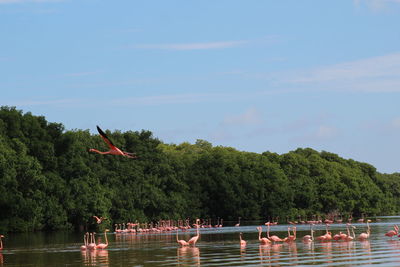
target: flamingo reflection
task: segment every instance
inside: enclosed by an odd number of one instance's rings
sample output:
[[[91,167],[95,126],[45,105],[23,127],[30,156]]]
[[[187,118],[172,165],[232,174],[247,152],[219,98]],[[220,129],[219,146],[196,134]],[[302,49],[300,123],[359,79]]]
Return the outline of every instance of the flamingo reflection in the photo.
[[[108,250],[105,250],[101,249],[99,250],[82,250],[81,253],[83,264],[85,266],[103,266],[108,267],[109,265],[109,259]]]
[[[179,247],[177,250],[177,259],[178,265],[183,265],[187,266],[188,265],[193,266],[191,265],[199,266],[201,265],[200,258],[200,251],[198,247],[190,246],[182,246],[184,247]]]

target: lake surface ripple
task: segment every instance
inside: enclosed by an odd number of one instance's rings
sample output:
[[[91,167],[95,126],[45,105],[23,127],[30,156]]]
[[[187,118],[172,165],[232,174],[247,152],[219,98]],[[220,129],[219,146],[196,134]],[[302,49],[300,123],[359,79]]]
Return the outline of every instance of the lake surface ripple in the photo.
[[[295,242],[289,243],[277,243],[270,245],[260,245],[258,238],[257,225],[252,225],[236,227],[210,228],[201,229],[200,238],[195,247],[179,247],[176,241],[176,232],[153,234],[124,234],[108,233],[109,247],[103,250],[89,251],[80,251],[84,234],[63,232],[48,233],[10,234],[3,239],[4,249],[0,253],[0,266],[117,266],[304,266],[308,265],[323,266],[363,266],[367,265],[400,266],[400,239],[396,236],[391,239],[383,234],[394,228],[393,224],[400,224],[400,217],[382,217],[381,221],[371,223],[371,235],[368,241],[339,241],[302,243],[301,237],[310,233],[310,225],[297,224],[297,238]],[[271,234],[283,237],[287,236],[287,225],[282,225],[271,226]],[[334,235],[340,231],[346,232],[346,224],[332,224],[330,230]],[[185,232],[179,231],[179,239],[187,240],[196,233],[192,229]],[[366,224],[354,223],[356,235],[366,231]],[[325,225],[315,225],[316,237],[325,233]],[[240,231],[247,242],[246,248],[241,248],[239,244],[239,235]],[[98,234],[97,238],[104,238],[104,234]],[[263,237],[267,233],[264,225]]]

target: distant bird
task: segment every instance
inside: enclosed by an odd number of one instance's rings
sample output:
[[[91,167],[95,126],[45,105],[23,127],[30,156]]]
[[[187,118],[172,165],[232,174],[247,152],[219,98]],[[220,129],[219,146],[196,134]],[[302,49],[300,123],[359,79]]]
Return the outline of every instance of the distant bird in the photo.
[[[82,249],[80,250],[86,250],[88,245],[88,239],[89,233],[85,233],[84,236],[84,246],[83,244],[80,248]]]
[[[348,223],[346,224],[347,228],[347,233],[348,233],[346,238],[345,241],[353,241],[355,239],[355,235],[354,230],[356,227],[351,225],[351,224]],[[349,227],[351,226],[352,228],[352,233],[353,235],[350,234],[350,232]]]
[[[294,226],[292,232],[293,230],[293,235],[290,235],[290,231],[291,227],[289,225],[288,230],[288,236],[285,241],[288,242],[292,242],[296,240],[296,234],[297,230],[296,226]]]
[[[267,226],[267,236],[270,241],[277,242],[282,242],[287,240],[287,238],[282,239],[275,235],[270,236],[269,234],[270,232],[270,222],[268,222],[264,224],[268,225]]]
[[[240,238],[240,245],[241,247],[245,247],[247,243],[246,241],[242,239],[242,234],[241,232],[239,236]]]
[[[197,227],[196,232],[197,230],[197,235],[192,237],[192,238],[189,239],[188,243],[191,245],[195,246],[195,245],[198,240],[200,236],[199,229],[199,227]]]
[[[176,233],[176,239],[178,244],[182,246],[188,246],[189,244],[187,241],[183,240],[179,240],[178,237],[178,231],[180,230],[177,230]]]
[[[266,245],[271,243],[271,241],[267,238],[261,237],[262,231],[262,227],[257,227],[257,229],[259,233],[259,240],[262,245]]]
[[[96,149],[89,149],[89,152],[93,152],[101,154],[102,154],[121,155],[125,157],[132,158],[136,158],[138,157],[134,154],[136,153],[126,152],[121,150],[113,144],[109,138],[107,136],[100,128],[99,126],[96,126],[99,133],[102,138],[107,144],[111,150],[103,152]]]
[[[358,239],[362,241],[363,240],[365,240],[369,238],[370,234],[370,229],[369,222],[371,222],[371,220],[367,220],[367,232],[365,233],[361,233],[358,237]]]
[[[236,226],[234,227],[239,227],[240,225],[240,221],[241,217],[238,217],[238,223],[234,225]]]
[[[4,235],[0,235],[0,250],[4,249],[3,248],[2,238],[4,238]]]
[[[100,243],[96,245],[96,248],[101,249],[105,249],[108,245],[108,241],[106,233],[110,230],[106,229],[104,233],[105,238],[106,242],[107,243]]]
[[[94,239],[95,233],[91,233],[89,234],[90,236],[90,242],[88,238],[88,243],[87,248],[92,250],[97,248],[95,241],[95,237]]]
[[[397,225],[394,225],[394,229],[396,230],[391,230],[386,233],[385,232],[385,236],[387,236],[392,238],[393,236],[398,235],[399,229]]]
[[[107,218],[100,217],[94,216],[92,217],[95,218],[97,223],[98,224],[102,223],[103,220]]]
[[[315,224],[311,224],[310,227],[310,229],[311,235],[307,235],[303,236],[302,240],[304,241],[302,242],[309,243],[307,242],[312,242],[314,239],[313,232],[314,234],[313,225]]]

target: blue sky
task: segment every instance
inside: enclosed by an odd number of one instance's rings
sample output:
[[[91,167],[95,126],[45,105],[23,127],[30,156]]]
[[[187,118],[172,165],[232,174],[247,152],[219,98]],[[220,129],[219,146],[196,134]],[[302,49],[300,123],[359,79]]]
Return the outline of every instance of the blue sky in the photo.
[[[343,157],[372,164],[382,173],[400,172],[400,0],[345,0],[325,1],[305,0],[301,1],[233,0],[174,1],[164,0],[153,1],[45,0],[0,0],[0,105],[15,106],[22,111],[45,116],[48,121],[63,123],[67,129],[90,129],[94,134],[96,125],[109,130],[148,130],[165,143],[194,142],[198,139],[204,139],[215,145],[230,146],[242,151],[286,153],[301,146],[336,153]]]

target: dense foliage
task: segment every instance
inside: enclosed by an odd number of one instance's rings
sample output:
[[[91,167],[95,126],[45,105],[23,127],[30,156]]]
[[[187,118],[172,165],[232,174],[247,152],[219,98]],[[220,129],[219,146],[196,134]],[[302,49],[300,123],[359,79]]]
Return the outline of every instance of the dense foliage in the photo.
[[[195,144],[183,143],[179,145],[166,144],[153,137],[150,131],[106,132],[116,145],[128,151],[135,151],[140,157],[135,160],[118,156],[102,155],[88,152],[89,148],[108,149],[99,135],[93,135],[87,130],[66,131],[61,123],[48,123],[44,117],[25,113],[12,107],[0,107],[0,231],[23,231],[77,228],[94,224],[92,216],[97,215],[109,218],[108,224],[139,220],[178,219],[190,217],[235,219],[240,216],[245,219],[265,219],[272,216],[289,216],[319,214],[334,212],[361,214],[394,214],[400,210],[400,173],[381,174],[371,165],[341,158],[337,155],[327,152],[318,152],[312,149],[298,149],[282,155],[265,151],[261,154],[238,151],[228,147],[216,147],[204,140],[198,140]]]

